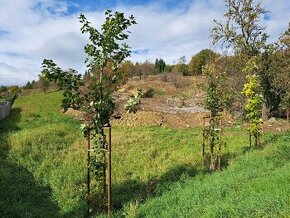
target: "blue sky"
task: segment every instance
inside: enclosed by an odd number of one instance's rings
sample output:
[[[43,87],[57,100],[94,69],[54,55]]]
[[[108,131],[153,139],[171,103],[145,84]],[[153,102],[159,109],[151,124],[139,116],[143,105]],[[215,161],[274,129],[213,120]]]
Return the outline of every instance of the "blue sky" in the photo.
[[[191,4],[192,0],[178,0],[180,1],[172,0],[163,0],[159,1],[149,0],[98,0],[68,0],[66,1],[69,6],[68,14],[82,11],[102,11],[108,8],[114,8],[116,7],[125,5],[130,6],[149,6],[158,2],[158,3],[163,10],[170,10],[176,7],[185,7]]]
[[[80,33],[80,25],[77,18],[80,13],[84,13],[95,26],[100,26],[104,19],[104,10],[108,8],[121,11],[128,15],[134,14],[138,24],[130,28],[131,33],[128,42],[132,49],[130,60],[142,62],[147,60],[154,62],[156,58],[163,58],[167,63],[172,64],[180,57],[185,55],[189,62],[192,55],[205,48],[218,49],[211,46],[209,34],[214,18],[220,19],[225,9],[224,0],[163,0],[159,1],[147,0],[45,0],[0,0],[0,85],[9,85],[14,84],[23,85],[29,80],[37,79],[43,58],[52,59],[60,66],[64,68],[73,68],[84,73],[84,56],[83,48],[88,38]],[[290,16],[290,0],[264,0],[262,5],[272,13],[267,14],[261,21],[270,35],[270,41],[276,41],[281,33],[287,29]]]

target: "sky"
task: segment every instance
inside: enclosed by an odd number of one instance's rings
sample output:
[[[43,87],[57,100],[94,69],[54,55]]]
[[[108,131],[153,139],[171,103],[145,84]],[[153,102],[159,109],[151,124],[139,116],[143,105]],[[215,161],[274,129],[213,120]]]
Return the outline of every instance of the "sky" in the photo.
[[[132,53],[129,59],[134,62],[155,61],[156,58],[162,58],[169,64],[173,64],[182,56],[186,56],[188,62],[194,54],[205,48],[218,49],[211,46],[209,35],[210,31],[213,26],[213,19],[221,19],[225,9],[224,0],[106,0],[0,0],[0,85],[25,85],[27,81],[35,80],[40,72],[42,59],[52,59],[63,69],[72,68],[84,73],[85,69],[84,65],[85,55],[83,48],[87,41],[88,36],[80,33],[81,26],[77,18],[82,12],[97,29],[104,22],[104,10],[110,9],[124,12],[127,16],[134,15],[138,24],[130,28],[131,33],[127,42],[131,48]],[[270,35],[269,42],[277,41],[281,33],[287,29],[290,18],[290,0],[264,0],[262,5],[270,12],[260,21],[266,28],[266,32]]]

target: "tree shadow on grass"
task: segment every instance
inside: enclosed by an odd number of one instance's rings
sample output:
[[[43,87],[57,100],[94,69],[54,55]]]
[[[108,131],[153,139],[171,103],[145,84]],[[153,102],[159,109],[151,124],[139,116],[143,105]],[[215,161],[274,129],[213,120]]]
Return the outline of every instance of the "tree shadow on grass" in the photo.
[[[14,162],[9,156],[9,150],[11,149],[11,145],[9,141],[9,135],[12,133],[21,129],[17,125],[21,118],[21,108],[13,108],[8,117],[0,121],[0,193],[0,217],[10,218],[23,217],[61,217],[60,210],[57,204],[52,200],[52,192],[50,188],[41,186],[37,183],[32,173],[30,172],[24,167]]]
[[[230,164],[231,160],[235,159],[238,155],[238,153],[233,152],[229,152],[222,154],[221,159],[221,172],[224,168],[225,170]],[[216,170],[212,172],[211,170],[210,172],[210,154],[206,153],[208,154],[205,154],[204,166],[202,170],[203,173],[209,173],[218,172],[217,165],[218,165],[218,161],[216,159]]]
[[[31,172],[30,172],[25,168],[17,164],[6,161],[1,160],[0,163],[0,206],[0,211],[1,217],[59,217],[59,209],[56,203],[52,202],[52,197],[51,190],[47,187],[42,187],[37,184]]]
[[[122,210],[124,205],[128,204],[128,203],[137,201],[140,203],[144,202],[147,198],[154,197],[161,195],[163,192],[167,190],[172,183],[179,181],[186,177],[193,177],[199,172],[192,165],[188,165],[184,164],[185,165],[180,165],[173,168],[168,171],[159,177],[154,177],[149,178],[147,182],[143,182],[136,179],[129,179],[119,184],[113,184],[112,191],[112,203],[113,211],[117,212]],[[105,213],[105,209],[101,210],[100,201],[99,197],[95,193],[92,197],[93,202],[93,214],[96,215],[102,212]]]
[[[21,109],[19,108],[13,108],[8,116],[2,120],[0,120],[0,156],[1,160],[5,160],[7,157],[11,146],[8,140],[10,132],[18,131],[20,129],[17,125],[21,118]]]
[[[161,195],[168,190],[170,190],[170,186],[175,183],[184,181],[184,179],[189,178],[193,178],[198,175],[212,173],[207,168],[203,170],[198,162],[197,165],[193,165],[185,164],[176,166],[172,168],[161,176],[157,178],[151,177],[147,183],[141,182],[137,180],[127,180],[122,183],[113,185],[113,207],[114,211],[121,211],[122,207],[130,202],[138,201],[140,203],[144,202],[147,198],[160,196]],[[229,153],[225,153],[222,157],[222,169],[225,169],[229,164],[230,160],[236,157],[236,154]],[[217,170],[213,172],[218,172]]]
[[[136,201],[141,202],[145,201],[148,197],[155,197],[160,195],[167,190],[170,185],[181,180],[187,177],[193,177],[197,175],[198,171],[194,166],[183,164],[185,165],[180,165],[173,168],[168,171],[159,177],[153,177],[149,178],[148,182],[142,182],[135,180],[127,180],[120,184],[113,184],[113,207],[115,211],[121,210],[123,206],[130,202]]]

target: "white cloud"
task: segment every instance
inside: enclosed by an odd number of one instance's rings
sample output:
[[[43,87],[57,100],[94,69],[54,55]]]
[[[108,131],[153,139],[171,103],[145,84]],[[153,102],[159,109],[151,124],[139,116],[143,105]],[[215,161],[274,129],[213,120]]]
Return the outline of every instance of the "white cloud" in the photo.
[[[16,84],[15,81],[17,81],[20,83],[24,83],[31,79],[34,75],[31,75],[34,73],[30,70],[32,69],[25,68],[15,67],[6,63],[4,63],[0,62],[0,71],[1,69],[0,78],[0,86],[3,82],[3,85],[7,84],[12,85],[12,84]]]
[[[86,42],[86,37],[80,33],[80,25],[77,18],[78,14],[68,14],[68,5],[62,1],[52,0],[0,0],[1,5],[0,12],[0,85],[15,84],[24,84],[29,80],[36,79],[40,71],[40,66],[43,58],[52,59],[62,67],[67,68],[71,67],[83,72],[84,68],[83,61],[85,57],[83,50],[83,46]],[[168,10],[163,9],[159,2],[146,6],[119,6],[115,9],[125,11],[127,15],[134,14],[138,23],[130,29],[132,33],[129,38],[128,43],[134,51],[149,51],[132,53],[131,60],[136,61],[154,60],[161,57],[170,63],[182,56],[186,55],[188,61],[193,54],[202,49],[210,47],[209,32],[212,26],[212,22],[213,18],[221,18],[224,10],[224,5],[223,0],[193,0],[191,4],[186,8],[178,7]],[[262,22],[267,26],[267,30],[271,37],[271,41],[275,41],[279,37],[280,33],[285,31],[288,25],[290,8],[290,1],[280,0],[276,0],[274,5],[272,0],[264,0],[265,7],[272,11],[270,20]],[[99,25],[103,22],[104,18],[103,12],[92,12],[84,14],[95,24]]]

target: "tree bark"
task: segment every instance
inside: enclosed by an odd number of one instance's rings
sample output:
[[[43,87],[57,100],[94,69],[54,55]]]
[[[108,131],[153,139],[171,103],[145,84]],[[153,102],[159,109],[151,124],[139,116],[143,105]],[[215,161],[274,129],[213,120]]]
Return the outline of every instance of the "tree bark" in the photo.
[[[262,120],[265,121],[269,119],[270,111],[269,107],[268,109],[265,102],[263,102],[262,105]]]

